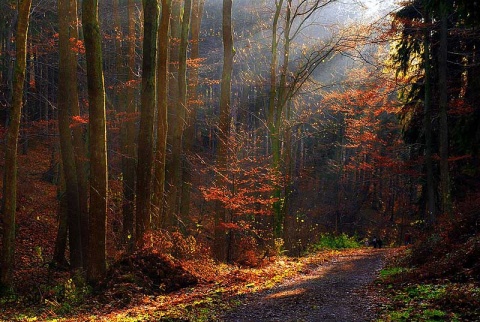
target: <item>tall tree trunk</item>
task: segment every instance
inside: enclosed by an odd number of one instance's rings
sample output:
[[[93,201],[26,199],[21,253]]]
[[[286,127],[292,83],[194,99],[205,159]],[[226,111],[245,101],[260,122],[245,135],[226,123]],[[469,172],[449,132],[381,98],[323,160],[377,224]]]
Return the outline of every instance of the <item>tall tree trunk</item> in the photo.
[[[186,118],[186,127],[184,133],[184,141],[183,139],[184,152],[186,156],[183,168],[183,175],[182,173],[183,183],[180,209],[181,217],[186,219],[190,210],[190,196],[192,184],[192,170],[188,158],[189,154],[193,153],[193,148],[195,137],[195,125],[197,110],[199,105],[198,84],[199,54],[200,30],[205,0],[195,0],[192,11],[191,32],[191,52],[190,59],[193,65],[189,77],[189,106]]]
[[[293,140],[292,126],[288,123],[285,132],[285,162],[284,185],[284,203],[281,210],[282,216],[281,218],[282,222],[283,230],[281,231],[285,246],[290,247],[294,245],[294,235],[296,227],[295,226],[296,223],[290,215],[292,213],[291,210],[293,186],[294,165],[293,148],[294,150]],[[287,103],[286,117],[287,123],[291,120],[291,111],[293,103],[290,99]]]
[[[83,0],[82,11],[82,20],[85,44],[87,71],[87,77],[89,104],[89,122],[90,170],[90,197],[89,220],[89,233],[86,272],[88,281],[92,284],[96,284],[106,272],[106,224],[108,180],[107,167],[105,91],[103,71],[100,27],[98,21],[98,0]]]
[[[179,51],[178,89],[178,93],[177,110],[179,123],[174,132],[174,145],[173,149],[174,153],[173,171],[175,196],[175,208],[176,210],[175,215],[180,216],[180,207],[185,201],[181,199],[184,187],[183,182],[182,170],[183,134],[187,116],[188,93],[187,82],[187,56],[191,17],[192,5],[192,0],[185,0],[184,4],[181,35]],[[187,218],[184,217],[179,221],[183,224]]]
[[[88,226],[89,216],[88,201],[89,197],[88,180],[87,146],[84,138],[86,130],[81,124],[75,124],[72,128],[74,150],[78,190],[81,227],[81,238],[83,253],[83,259],[84,265],[86,260],[86,254],[88,250]],[[72,117],[81,117],[81,112],[79,103],[78,82],[76,74],[78,62],[78,59],[74,49],[75,43],[71,46],[71,56],[68,62],[68,69],[71,73],[69,77],[68,89],[70,97],[70,110]],[[67,2],[70,4],[68,15],[69,15],[69,28],[70,40],[74,40],[79,39],[78,16],[78,5],[77,0],[71,0]]]
[[[119,13],[120,0],[112,0],[112,5],[114,24],[114,51],[121,54],[114,56],[115,65],[115,69],[118,74],[115,85],[115,95],[113,99],[113,105],[116,109],[117,115],[123,115],[124,119],[120,122],[120,146],[122,177],[122,190],[123,194],[122,205],[122,214],[125,219],[125,208],[127,203],[125,179],[125,162],[127,158],[126,127],[126,123],[129,118],[127,114],[128,96],[126,87],[128,83],[128,42],[127,38],[128,36],[128,27],[126,33]],[[127,252],[134,249],[128,245],[132,238],[131,225],[129,230],[125,224],[127,220],[122,220],[122,244],[127,246]],[[127,13],[127,21],[129,21],[129,17]],[[127,12],[129,9],[127,1]]]
[[[447,68],[447,61],[448,25],[448,13],[447,4],[445,0],[440,1],[440,11],[441,15],[440,22],[440,37],[439,60],[439,72],[440,112],[440,167],[441,189],[442,213],[452,215],[452,204],[450,186],[450,179],[448,157],[449,157],[448,122],[447,112],[448,104]]]
[[[435,223],[436,217],[435,193],[432,150],[433,150],[432,129],[432,122],[431,83],[430,37],[430,26],[429,28],[430,19],[426,10],[425,12],[424,50],[425,80],[424,117],[425,143],[425,164],[427,175],[426,189],[427,195],[427,221],[431,224]]]
[[[272,155],[272,169],[275,176],[278,176],[280,172],[280,130],[277,126],[277,115],[282,112],[279,108],[280,103],[278,95],[279,89],[277,82],[278,54],[279,35],[278,37],[279,20],[283,9],[284,0],[276,0],[275,3],[276,8],[273,19],[272,28],[271,55],[272,58],[270,64],[270,88],[268,109],[267,124],[269,132],[271,153]],[[272,228],[274,237],[281,237],[282,224],[279,220],[281,204],[279,200],[281,196],[281,192],[280,187],[275,187],[273,193],[273,198],[278,199],[278,201],[274,201],[273,206]]]
[[[228,184],[224,178],[227,174],[228,159],[229,153],[228,148],[229,144],[230,132],[231,104],[231,81],[233,69],[233,59],[234,55],[233,42],[232,17],[232,0],[223,0],[223,14],[222,25],[223,47],[223,67],[221,83],[220,110],[218,137],[217,168],[220,174],[217,179],[222,183],[221,186],[225,186]],[[216,258],[221,261],[226,261],[230,260],[230,241],[229,234],[231,233],[226,231],[222,224],[232,221],[228,215],[228,211],[223,204],[219,201],[215,214],[215,231],[214,250]]]
[[[9,100],[12,96],[13,87],[14,69],[14,65],[12,62],[12,57],[9,55],[3,55],[4,61],[4,78],[5,76],[4,83],[5,87],[4,98]],[[17,25],[18,15],[18,11],[11,6],[9,6],[10,11],[11,15],[10,17],[9,26],[5,32],[5,43],[4,52],[9,53],[14,52],[12,39],[14,39],[15,33],[15,29]],[[7,114],[5,118],[5,127],[7,127],[9,122],[9,115]],[[4,16],[5,23],[7,24],[7,20]]]
[[[70,46],[70,25],[71,27],[70,1],[62,0],[58,0],[59,22],[59,66],[58,99],[58,118],[62,161],[65,184],[65,195],[67,207],[67,212],[69,235],[70,257],[70,262],[73,269],[81,269],[84,265],[84,260],[82,243],[81,222],[81,212],[79,194],[79,189],[74,149],[70,127],[72,118],[70,107],[78,103],[76,72],[76,62],[75,55]]]
[[[15,37],[16,49],[16,57],[14,77],[13,81],[12,104],[10,115],[10,122],[7,131],[3,191],[2,215],[3,225],[2,248],[0,262],[0,294],[4,292],[9,292],[12,287],[12,277],[14,261],[15,239],[15,228],[17,189],[17,161],[18,141],[23,101],[23,93],[26,71],[27,45],[31,0],[20,0],[18,4],[18,14],[17,29]]]
[[[274,136],[276,132],[275,123],[275,117],[277,110],[277,104],[278,100],[277,95],[277,82],[278,48],[278,26],[279,20],[283,5],[283,0],[279,0],[275,2],[276,8],[273,20],[272,29],[271,54],[272,58],[270,64],[270,87],[268,109],[267,123],[270,137]]]
[[[157,137],[156,152],[154,170],[154,190],[153,205],[156,216],[154,222],[157,227],[165,227],[165,181],[167,142],[168,124],[168,98],[169,78],[168,74],[169,70],[168,66],[169,58],[169,47],[170,43],[169,35],[172,0],[162,0],[162,4],[160,24],[158,34],[158,69],[157,73],[158,103],[157,126]]]
[[[335,174],[335,202],[334,200],[335,208],[335,233],[338,234],[341,230],[341,219],[340,215],[343,211],[342,207],[344,198],[343,183],[343,178],[345,174],[345,170],[346,134],[346,121],[344,116],[340,122],[337,121],[340,125],[338,129],[337,136],[339,142],[336,153],[337,166],[337,170]]]
[[[127,245],[128,250],[132,252],[134,245],[134,214],[135,192],[136,159],[135,140],[135,115],[137,110],[135,96],[135,87],[132,85],[127,87],[125,95],[126,112],[127,118],[122,124],[122,131],[121,138],[123,150],[122,163],[124,204],[123,205],[123,240]],[[136,78],[135,71],[136,41],[135,18],[135,0],[128,0],[128,44],[125,57],[125,64],[127,79],[128,83]]]
[[[156,104],[156,62],[159,9],[158,0],[144,0],[144,29],[143,52],[142,79],[141,102],[141,109],[138,150],[138,160],[142,160],[137,165],[137,188],[136,211],[136,231],[135,238],[137,246],[142,246],[145,232],[151,228],[151,206],[153,154],[153,142],[154,120]]]
[[[190,26],[191,8],[192,5],[191,0],[184,0],[182,21],[180,29],[180,42],[178,48],[178,71],[176,77],[176,96],[175,109],[172,115],[172,122],[168,124],[172,127],[171,136],[171,157],[169,169],[169,188],[167,198],[168,226],[173,226],[178,224],[178,218],[180,206],[180,201],[182,185],[182,143],[185,119],[186,115],[187,93],[187,79],[186,81],[188,38]]]
[[[58,226],[53,257],[53,261],[55,265],[62,267],[67,267],[68,263],[65,257],[66,249],[68,238],[68,208],[67,199],[65,195],[65,181],[63,173],[63,169],[60,169],[60,176],[59,181],[57,185],[57,199],[59,202],[57,215],[58,217]]]
[[[286,105],[290,100],[288,97],[287,80],[287,76],[289,68],[290,37],[291,19],[291,10],[292,2],[291,0],[287,0],[286,9],[284,28],[284,33],[283,61],[282,65],[280,79],[277,92],[277,103],[275,106],[274,126],[272,127],[276,130],[272,134],[272,146],[273,170],[280,176],[282,171],[281,166],[282,149],[281,145],[282,127],[282,123]],[[283,227],[285,215],[284,210],[280,201],[274,201],[273,228],[274,238],[279,238],[283,237]],[[275,187],[274,194],[274,198],[279,199],[282,197],[282,187]]]
[[[171,46],[169,55],[170,63],[169,73],[170,75],[169,89],[168,124],[168,131],[167,144],[170,152],[167,156],[166,161],[166,176],[167,174],[166,194],[165,227],[171,227],[176,224],[177,204],[177,198],[178,188],[176,184],[176,177],[175,172],[180,170],[181,162],[181,146],[176,145],[176,133],[181,132],[183,127],[183,121],[180,117],[177,103],[179,95],[178,81],[179,75],[178,67],[179,63],[179,46],[181,35],[181,24],[182,0],[172,0],[172,9],[170,23],[170,34],[171,38],[170,45]]]

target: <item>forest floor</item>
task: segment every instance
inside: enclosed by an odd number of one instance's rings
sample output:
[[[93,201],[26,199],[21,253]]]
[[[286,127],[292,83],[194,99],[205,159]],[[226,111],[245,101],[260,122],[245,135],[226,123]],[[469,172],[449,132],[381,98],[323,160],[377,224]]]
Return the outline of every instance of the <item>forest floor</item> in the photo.
[[[375,320],[382,305],[381,290],[375,288],[373,283],[392,249],[377,250],[364,248],[340,251],[322,251],[300,258],[278,257],[267,262],[260,268],[244,268],[232,265],[217,265],[205,263],[204,272],[198,272],[199,284],[170,293],[158,295],[147,295],[142,292],[133,292],[128,288],[112,297],[107,294],[108,290],[102,294],[86,292],[83,296],[81,290],[63,289],[71,295],[56,298],[52,296],[35,303],[3,302],[4,306],[0,311],[0,321],[371,321]],[[123,285],[119,285],[114,288],[121,289]],[[194,267],[200,267],[199,263],[195,263]]]

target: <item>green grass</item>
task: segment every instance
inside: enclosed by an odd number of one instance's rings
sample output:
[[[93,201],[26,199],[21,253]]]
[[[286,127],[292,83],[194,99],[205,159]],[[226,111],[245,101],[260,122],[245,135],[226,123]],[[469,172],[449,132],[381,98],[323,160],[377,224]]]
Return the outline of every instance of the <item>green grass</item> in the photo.
[[[422,284],[416,285],[410,286],[401,291],[398,292],[394,299],[403,302],[407,305],[411,304],[410,302],[420,303],[433,300],[437,300],[442,298],[446,296],[446,285]]]
[[[389,308],[387,315],[387,321],[451,321],[454,316],[439,308],[437,303],[447,296],[447,285],[427,284],[416,284],[400,289],[394,291],[395,295],[392,297],[394,305]],[[403,270],[399,268],[386,269],[384,275],[388,276]]]
[[[410,321],[411,319],[411,309],[406,309],[408,310],[400,310],[394,311],[389,314],[389,320],[392,321]]]
[[[395,286],[387,282],[384,286],[390,300],[388,305],[384,306],[384,310],[381,317],[378,321],[449,321],[453,322],[460,321],[480,321],[480,312],[479,308],[480,298],[479,288],[472,283],[451,283],[447,282],[440,284],[412,284],[412,283]]]
[[[451,319],[448,317],[446,312],[436,309],[427,309],[423,311],[415,311],[411,308],[406,308],[406,309],[394,311],[389,314],[387,321],[446,321],[446,320],[450,321]]]
[[[358,242],[355,237],[351,237],[345,234],[336,235],[332,234],[323,234],[318,242],[310,247],[310,251],[315,251],[327,249],[335,249],[333,250],[344,249],[358,248],[362,247],[362,244]]]
[[[386,268],[381,270],[380,273],[380,278],[383,279],[397,275],[408,271],[408,269],[407,268],[399,267],[389,267],[391,268]]]

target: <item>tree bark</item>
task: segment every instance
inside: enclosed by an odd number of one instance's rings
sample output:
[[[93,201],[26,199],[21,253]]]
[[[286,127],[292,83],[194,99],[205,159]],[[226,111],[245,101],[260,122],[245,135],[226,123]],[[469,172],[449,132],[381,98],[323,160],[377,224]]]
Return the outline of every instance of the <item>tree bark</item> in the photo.
[[[60,169],[61,173],[57,187],[57,198],[59,202],[58,209],[58,226],[53,257],[53,263],[58,266],[63,267],[67,267],[68,263],[65,256],[66,251],[67,247],[68,235],[68,206],[65,194],[65,181],[63,173],[63,169]]]
[[[447,62],[448,42],[448,15],[447,4],[445,0],[440,1],[440,11],[441,15],[440,22],[440,37],[439,60],[439,69],[440,115],[440,167],[441,189],[442,213],[452,215],[452,206],[450,182],[450,173],[448,160],[449,156],[448,123],[448,116],[447,112],[448,106]]]
[[[278,30],[279,20],[282,12],[284,0],[275,0],[275,11],[272,26],[272,36],[270,54],[271,52],[270,73],[270,83],[268,109],[267,120],[268,133],[270,142],[270,147],[271,151],[266,152],[272,154],[272,167],[275,176],[279,175],[280,146],[279,130],[276,125],[276,116],[279,112],[278,107],[279,103],[278,96],[277,71],[278,65],[278,47],[279,43]],[[281,204],[280,201],[274,201],[272,208],[274,214],[271,220],[273,235],[277,237],[278,227],[279,227],[278,216]],[[279,200],[281,194],[279,187],[275,187],[272,197]]]
[[[272,134],[272,147],[273,169],[280,176],[282,172],[281,163],[282,156],[281,137],[283,133],[282,122],[284,119],[285,111],[285,107],[291,99],[288,98],[287,79],[287,75],[289,68],[290,39],[291,19],[291,10],[292,2],[291,0],[287,0],[286,9],[284,28],[284,36],[283,59],[278,90],[277,104],[275,106],[274,126],[272,127],[274,131]],[[280,200],[274,202],[273,227],[273,232],[274,238],[282,238],[283,234],[285,211]],[[274,198],[279,199],[282,197],[282,188],[279,186],[274,189]]]
[[[169,124],[171,128],[171,156],[169,166],[169,184],[167,198],[167,226],[170,227],[177,225],[179,221],[175,219],[179,214],[181,201],[182,181],[182,152],[184,124],[186,116],[187,92],[187,81],[186,77],[187,65],[187,60],[188,38],[190,27],[190,21],[192,4],[192,0],[184,0],[182,22],[179,29],[180,42],[178,48],[178,61],[178,71],[176,75],[176,84],[172,84],[175,88],[176,100],[174,104],[175,108],[172,115],[172,120]],[[174,31],[172,27],[172,36]]]
[[[104,276],[106,270],[106,226],[108,179],[107,167],[105,90],[102,61],[101,35],[98,20],[98,0],[84,0],[82,7],[82,20],[85,44],[89,106],[89,123],[90,171],[90,198],[89,221],[89,233],[86,271],[88,283],[95,284]]]
[[[279,0],[275,2],[276,8],[273,20],[272,29],[271,54],[272,58],[270,64],[270,85],[269,100],[267,122],[270,137],[273,141],[274,137],[277,130],[275,127],[275,116],[277,112],[277,104],[278,100],[277,95],[277,82],[278,48],[278,26],[280,15],[282,11],[283,5],[283,0]]]
[[[178,83],[178,98],[176,107],[177,119],[178,123],[174,130],[173,145],[172,149],[173,153],[172,171],[173,181],[171,200],[175,210],[174,216],[181,216],[180,212],[181,206],[185,201],[181,199],[183,192],[183,177],[182,156],[184,151],[183,148],[183,135],[186,121],[187,109],[187,95],[188,91],[187,84],[187,56],[191,17],[192,5],[192,0],[185,0],[184,3],[179,52]],[[176,222],[184,223],[187,218],[183,218]]]
[[[217,180],[222,184],[219,186],[224,187],[228,184],[224,178],[227,174],[228,159],[229,153],[228,148],[230,136],[231,106],[231,81],[233,69],[233,58],[235,53],[233,47],[232,10],[232,0],[223,0],[223,13],[222,26],[223,48],[223,67],[221,83],[220,106],[220,112],[218,136],[217,168],[220,174]],[[230,240],[229,236],[230,232],[226,231],[222,224],[232,221],[228,216],[228,212],[223,203],[218,202],[215,214],[215,231],[214,250],[216,258],[220,261],[226,261],[230,260]]]
[[[70,127],[72,119],[70,107],[78,103],[76,72],[76,63],[75,54],[71,51],[70,40],[71,36],[70,31],[71,24],[70,1],[62,0],[58,0],[59,22],[59,61],[58,104],[58,120],[63,172],[65,183],[65,194],[67,209],[70,255],[70,263],[73,269],[81,269],[84,265],[84,260],[82,243],[81,220],[81,211],[79,193],[79,188],[72,135]]]
[[[432,225],[436,220],[435,192],[432,153],[433,148],[432,129],[432,122],[431,83],[430,36],[430,31],[429,27],[430,19],[426,10],[425,12],[424,50],[425,78],[424,117],[425,145],[425,163],[427,178],[426,184],[427,200],[427,221]]]
[[[88,203],[89,196],[88,181],[88,167],[87,146],[84,138],[86,130],[81,124],[75,124],[72,128],[74,150],[78,190],[81,227],[81,238],[83,253],[83,259],[84,265],[86,260],[86,254],[88,250],[88,218],[89,214]],[[70,48],[70,58],[68,61],[68,68],[70,72],[69,76],[68,88],[70,99],[69,104],[70,112],[72,117],[81,117],[81,112],[79,102],[77,72],[78,56],[75,52],[74,48]],[[79,39],[78,18],[78,5],[77,0],[68,1],[70,7],[68,12],[69,18],[69,29],[70,41]],[[70,46],[75,46],[75,43]]]
[[[137,188],[136,211],[136,229],[135,238],[137,247],[143,246],[144,233],[151,228],[151,206],[153,154],[153,142],[154,120],[156,104],[157,100],[156,95],[156,63],[159,8],[157,0],[143,0],[144,12],[144,30],[143,53],[142,75],[141,108],[139,137],[138,152],[138,160],[142,160],[137,165]]]
[[[15,38],[16,48],[16,61],[14,73],[12,99],[12,105],[10,115],[10,122],[7,131],[6,142],[5,165],[4,171],[2,213],[3,226],[2,249],[0,261],[0,294],[4,292],[9,292],[12,287],[12,277],[14,262],[15,240],[15,229],[17,193],[17,163],[18,141],[23,103],[23,93],[26,71],[27,45],[29,23],[31,4],[32,0],[20,0],[18,4],[18,14],[17,29]]]
[[[128,251],[133,251],[134,245],[134,218],[136,162],[135,135],[135,116],[137,111],[135,95],[135,87],[131,85],[126,87],[125,99],[127,119],[122,124],[122,128],[121,139],[123,151],[122,161],[123,187],[124,200],[123,205],[123,242],[126,243]],[[131,81],[136,78],[135,71],[136,38],[135,21],[134,15],[135,11],[135,0],[128,0],[128,48],[126,49],[125,62],[127,81]]]
[[[181,146],[178,146],[176,136],[183,131],[183,124],[178,107],[179,87],[178,89],[179,79],[179,71],[178,67],[179,63],[179,46],[181,35],[181,18],[182,0],[172,0],[172,9],[170,23],[170,52],[169,56],[170,64],[169,72],[170,76],[169,86],[168,127],[167,145],[170,152],[167,156],[166,161],[166,177],[167,175],[166,192],[165,225],[166,228],[172,227],[176,225],[176,218],[178,207],[177,198],[179,189],[177,188],[176,179],[179,176],[175,174],[180,171],[181,161]]]
[[[168,99],[169,77],[168,73],[169,51],[170,42],[169,35],[172,0],[162,0],[162,4],[160,24],[158,34],[158,66],[157,73],[158,103],[157,126],[157,135],[156,152],[154,170],[154,189],[153,204],[155,216],[154,224],[158,227],[165,227],[165,180],[167,144],[168,122]]]
[[[193,65],[189,75],[189,106],[186,117],[186,127],[184,133],[184,141],[183,139],[184,152],[186,156],[184,161],[182,179],[183,177],[183,183],[180,210],[181,218],[187,218],[190,210],[190,198],[192,183],[192,171],[190,163],[188,159],[189,155],[193,153],[193,149],[195,137],[195,124],[197,111],[199,104],[198,86],[199,54],[200,30],[205,0],[195,0],[192,8],[191,33],[191,52],[190,59]]]

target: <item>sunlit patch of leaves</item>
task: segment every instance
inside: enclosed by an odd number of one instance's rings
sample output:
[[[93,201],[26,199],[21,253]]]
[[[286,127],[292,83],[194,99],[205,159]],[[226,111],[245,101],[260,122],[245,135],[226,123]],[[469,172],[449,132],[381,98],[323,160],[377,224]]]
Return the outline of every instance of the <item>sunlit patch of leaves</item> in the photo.
[[[148,321],[152,320],[165,321],[216,321],[227,311],[242,304],[242,302],[249,294],[266,290],[310,267],[325,262],[338,253],[334,252],[322,252],[301,258],[295,258],[279,257],[258,268],[243,268],[239,266],[228,264],[218,264],[212,261],[200,261],[196,259],[182,260],[182,266],[187,270],[194,273],[203,275],[198,285],[194,287],[189,287],[167,294],[163,294],[154,296],[138,294],[132,298],[128,305],[111,307],[109,313],[105,312],[106,308],[95,310],[74,316],[86,320],[92,319],[93,313],[97,318],[101,316],[111,321]]]

